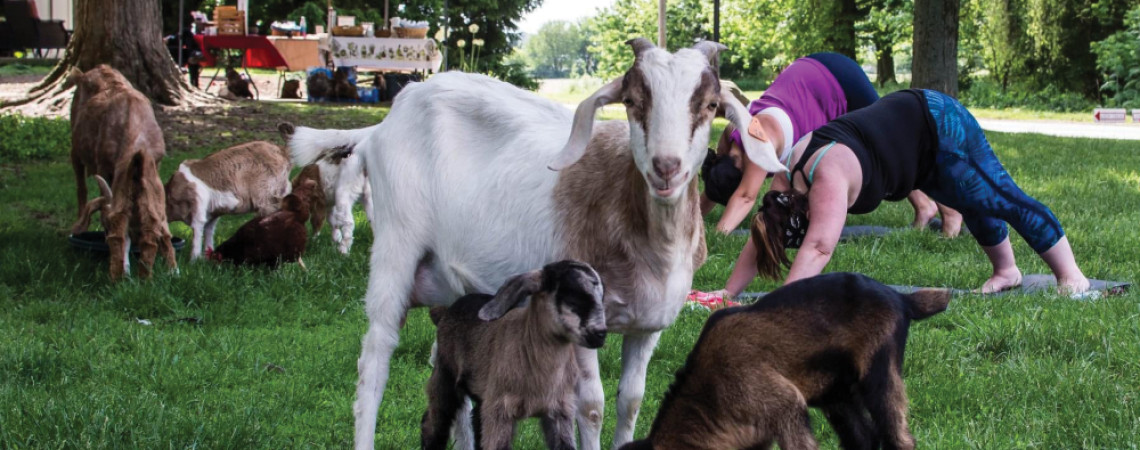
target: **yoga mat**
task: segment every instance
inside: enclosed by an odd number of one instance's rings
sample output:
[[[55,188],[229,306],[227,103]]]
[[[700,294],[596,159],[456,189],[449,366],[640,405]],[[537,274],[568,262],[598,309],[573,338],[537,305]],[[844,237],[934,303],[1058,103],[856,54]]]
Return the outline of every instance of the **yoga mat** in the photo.
[[[850,225],[843,228],[840,240],[843,241],[865,237],[874,237],[883,236],[898,231],[909,229],[909,227],[892,227],[872,225]],[[938,219],[934,219],[929,223],[928,228],[932,231],[937,232],[941,232],[942,221]],[[750,229],[738,229],[732,231],[729,235],[736,236],[749,236]],[[969,234],[968,230],[964,225],[961,230],[962,235]]]
[[[1000,292],[984,295],[991,296],[1000,296],[1012,294],[1026,294],[1049,293],[1055,292],[1056,283],[1055,276],[1038,274],[1024,276],[1021,285],[1016,288]],[[1128,292],[1133,283],[1090,279],[1090,292],[1098,292],[1100,297],[1108,297],[1122,295]],[[765,295],[765,292],[755,292],[751,293],[743,293],[737,296],[736,300],[743,300],[754,301]],[[890,285],[890,287],[902,293],[908,293],[927,288],[915,286]],[[954,294],[965,294],[972,293],[970,289],[950,289]],[[1089,296],[1085,296],[1079,300],[1096,298]]]

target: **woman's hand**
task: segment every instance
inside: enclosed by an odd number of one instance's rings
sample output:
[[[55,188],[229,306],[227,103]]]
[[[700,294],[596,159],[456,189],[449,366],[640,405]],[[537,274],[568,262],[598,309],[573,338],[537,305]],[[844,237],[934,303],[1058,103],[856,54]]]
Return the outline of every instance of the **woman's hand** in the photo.
[[[744,158],[744,174],[740,185],[729,200],[717,226],[717,230],[722,233],[727,234],[735,230],[751,211],[761,188],[767,176],[767,172],[746,158]]]

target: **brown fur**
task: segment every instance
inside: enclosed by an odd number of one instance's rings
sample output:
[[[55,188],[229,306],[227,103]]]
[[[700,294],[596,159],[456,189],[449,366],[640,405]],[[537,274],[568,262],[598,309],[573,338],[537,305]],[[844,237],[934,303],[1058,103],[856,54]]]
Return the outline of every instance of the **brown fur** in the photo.
[[[111,277],[116,280],[121,279],[128,249],[123,248],[128,235],[140,245],[141,277],[150,277],[154,259],[160,248],[169,268],[175,271],[176,263],[165,213],[165,201],[157,168],[165,154],[165,144],[149,100],[134,88],[120,73],[106,65],[100,65],[85,73],[73,69],[68,81],[77,87],[71,108],[72,136],[71,158],[76,179],[79,219],[71,231],[77,233],[87,230],[91,214],[99,211],[107,236],[106,240],[111,249]],[[88,206],[86,177],[98,175],[109,184],[111,190]]]
[[[254,211],[260,216],[265,216],[277,210],[281,200],[283,188],[286,184],[291,164],[285,149],[266,141],[253,141],[228,148],[212,154],[203,159],[183,161],[182,165],[187,166],[192,174],[216,191],[232,193],[240,203],[234,208],[208,210],[210,218],[225,214],[240,214]],[[197,207],[198,197],[191,182],[179,172],[175,172],[165,188],[169,204],[168,214],[171,221],[182,221],[190,225]]]
[[[304,224],[310,218],[309,200],[320,193],[315,192],[316,183],[310,180],[304,183],[296,190],[282,200],[279,210],[265,217],[250,219],[229,239],[217,247],[208,257],[216,261],[227,261],[236,264],[264,265],[275,268],[281,263],[296,262],[303,256],[307,245],[307,234]]]
[[[241,98],[253,99],[254,97],[249,85],[249,81],[246,80],[231,66],[226,68],[227,89],[236,97]]]
[[[796,282],[772,292],[753,305],[719,311],[711,317],[665,398],[647,440],[626,445],[625,449],[706,449],[769,448],[774,441],[784,450],[816,449],[808,417],[808,407],[820,407],[839,436],[843,449],[879,448],[914,449],[914,441],[906,426],[907,402],[901,372],[910,321],[920,320],[945,309],[950,300],[949,291],[924,291],[907,296],[859,274],[832,273]]]
[[[699,209],[699,195],[696,176],[692,180],[685,197],[673,205],[665,205],[651,199],[645,180],[639,172],[628,149],[629,129],[626,121],[609,121],[596,124],[594,134],[585,154],[576,164],[564,170],[555,189],[556,208],[563,212],[558,226],[570,252],[569,257],[589,263],[607,281],[606,298],[634,299],[638,291],[637,282],[647,276],[657,278],[663,286],[669,276],[669,250],[691,253],[694,271],[704,263],[707,255],[703,224]],[[612,180],[619,185],[598,183],[597,180]]]
[[[358,92],[354,86],[349,82],[347,70],[338,70],[334,72],[334,76],[332,84],[335,97],[339,99],[347,99],[358,100],[359,96]]]
[[[328,215],[328,210],[327,201],[324,195],[324,187],[320,175],[320,167],[316,164],[311,164],[304,167],[300,173],[293,179],[292,184],[294,191],[303,183],[309,180],[313,180],[316,184],[315,193],[310,199],[310,222],[312,230],[312,235],[317,235],[323,227],[325,220]]]
[[[585,320],[572,312],[592,309],[591,313],[601,313],[601,288],[594,288],[600,281],[589,267],[577,262],[565,261],[548,265],[544,269],[512,277],[495,296],[477,294],[463,297],[449,308],[433,308],[430,315],[437,326],[438,358],[427,387],[429,406],[422,423],[422,448],[431,450],[446,450],[452,423],[466,396],[476,400],[482,448],[510,449],[516,422],[531,417],[541,417],[548,448],[566,450],[574,449],[573,421],[576,404],[576,387],[579,373],[575,344],[582,344]],[[566,299],[582,288],[594,291],[597,297]],[[525,306],[509,309],[529,296],[531,301]],[[598,315],[592,319],[604,326],[604,316]],[[604,343],[605,332],[602,328],[601,340],[596,345]]]

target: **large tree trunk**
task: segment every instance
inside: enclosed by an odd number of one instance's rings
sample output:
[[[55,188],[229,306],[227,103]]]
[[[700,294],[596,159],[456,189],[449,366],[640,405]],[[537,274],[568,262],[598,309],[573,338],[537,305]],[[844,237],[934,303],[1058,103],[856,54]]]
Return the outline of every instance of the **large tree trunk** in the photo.
[[[866,8],[863,10],[859,9],[856,0],[842,0],[840,6],[841,9],[835,21],[831,46],[836,53],[842,54],[852,59],[857,61],[857,46],[856,23],[866,17],[870,9]]]
[[[73,66],[86,71],[100,64],[107,64],[119,71],[140,91],[157,104],[175,106],[212,102],[212,97],[194,89],[184,80],[162,40],[160,1],[154,0],[76,0],[74,32],[62,60],[41,83],[30,91],[28,97],[3,106],[17,107],[21,112],[36,113],[62,113],[68,110],[72,96],[71,86],[66,83],[67,75]]]
[[[877,64],[876,68],[877,80],[880,87],[884,87],[889,82],[896,82],[896,77],[893,50],[893,44],[889,43],[876,43]]]
[[[953,97],[957,97],[958,91],[957,45],[958,40],[960,0],[915,0],[913,16],[913,66],[911,87],[937,90]]]

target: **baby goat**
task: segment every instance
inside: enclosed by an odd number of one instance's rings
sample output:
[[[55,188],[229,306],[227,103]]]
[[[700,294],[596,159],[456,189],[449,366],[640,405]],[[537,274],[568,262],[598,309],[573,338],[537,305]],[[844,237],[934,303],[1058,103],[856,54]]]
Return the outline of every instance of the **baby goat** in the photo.
[[[662,403],[647,439],[622,446],[624,450],[655,449],[768,449],[774,441],[784,450],[817,449],[811,430],[807,407],[821,407],[845,449],[913,449],[915,444],[906,423],[907,400],[902,375],[904,352],[910,321],[924,319],[944,310],[950,301],[950,291],[931,289],[904,295],[866,276],[844,273],[831,273],[792,283],[769,294],[751,306],[726,309],[712,315]]]
[[[214,245],[214,232],[221,215],[256,212],[260,218],[277,211],[283,197],[289,194],[291,187],[288,177],[291,165],[285,150],[268,141],[254,141],[225,149],[198,160],[184,160],[166,185],[166,216],[171,221],[181,221],[190,225],[193,231],[191,259],[195,260],[201,257],[203,249],[203,233],[206,249],[212,249]]]
[[[438,359],[428,385],[429,407],[422,420],[422,447],[426,450],[446,450],[451,427],[467,396],[477,402],[475,431],[484,449],[510,449],[517,421],[531,417],[540,417],[548,448],[562,450],[574,449],[574,420],[576,413],[576,389],[579,373],[575,346],[598,349],[604,344],[607,332],[601,280],[594,268],[579,262],[567,260],[546,265],[543,269],[518,275],[508,280],[495,296],[476,294],[464,296],[449,308],[432,308],[432,319],[437,325]],[[531,301],[524,308],[511,309],[529,296]]]

